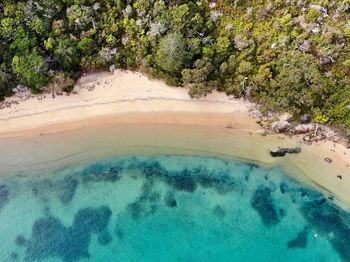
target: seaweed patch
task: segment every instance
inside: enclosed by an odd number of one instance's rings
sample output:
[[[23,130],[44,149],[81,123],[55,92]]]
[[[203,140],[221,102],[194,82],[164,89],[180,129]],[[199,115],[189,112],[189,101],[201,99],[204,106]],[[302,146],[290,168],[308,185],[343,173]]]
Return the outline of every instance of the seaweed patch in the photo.
[[[123,170],[119,167],[111,167],[107,169],[102,165],[96,165],[92,167],[91,167],[83,172],[83,181],[86,182],[114,182],[120,179],[121,178],[120,173]]]
[[[188,192],[193,193],[197,188],[197,184],[194,177],[184,174],[186,175],[181,174],[177,175],[178,174],[174,175],[171,175],[164,177],[164,181],[170,186],[176,190]]]
[[[216,205],[212,210],[213,213],[216,217],[221,218],[221,219],[225,217],[226,213],[225,209],[221,206],[220,205]]]
[[[59,181],[57,187],[57,191],[58,197],[63,204],[67,204],[71,202],[74,196],[79,183],[77,179],[71,176],[67,176],[62,179],[64,180]]]
[[[18,246],[25,246],[27,242],[27,241],[23,235],[18,235],[15,240],[15,244]]]
[[[7,186],[5,185],[0,185],[0,211],[9,201],[9,190]]]
[[[295,238],[290,240],[287,244],[287,248],[290,249],[299,248],[303,248],[303,249],[307,248],[308,240],[308,236],[309,230],[307,226],[305,226],[303,230],[299,232]]]
[[[267,188],[260,188],[255,191],[251,200],[251,205],[258,213],[262,221],[265,226],[270,226],[277,225],[280,221],[284,214],[284,212],[278,212],[275,206],[274,205],[273,200],[271,194],[271,189]]]
[[[153,189],[153,182],[151,181],[146,181],[144,185],[143,186],[141,195],[137,198],[137,200],[131,203],[127,206],[127,210],[129,214],[133,220],[139,220],[140,218],[154,214],[158,209],[159,207],[160,197],[161,197],[159,192],[154,192]]]
[[[319,199],[309,204],[307,204],[301,209],[301,213],[309,224],[309,226],[314,228],[317,230],[317,234],[322,235],[327,238],[337,252],[344,261],[350,261],[350,214],[347,213],[334,206],[333,204],[326,202],[319,206]]]
[[[174,196],[175,195],[171,193],[167,193],[165,197],[164,198],[165,205],[168,207],[173,208],[177,207],[177,202]]]

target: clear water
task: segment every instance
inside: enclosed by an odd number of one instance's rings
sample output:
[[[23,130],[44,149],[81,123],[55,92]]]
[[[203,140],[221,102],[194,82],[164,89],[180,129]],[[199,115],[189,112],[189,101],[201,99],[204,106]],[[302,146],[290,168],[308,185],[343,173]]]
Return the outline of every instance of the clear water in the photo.
[[[1,176],[0,191],[0,261],[226,261],[350,261],[350,215],[334,206],[329,199],[284,175],[279,168],[264,169],[252,164],[201,157],[161,156],[157,157],[129,157],[110,159],[89,165],[38,175]]]

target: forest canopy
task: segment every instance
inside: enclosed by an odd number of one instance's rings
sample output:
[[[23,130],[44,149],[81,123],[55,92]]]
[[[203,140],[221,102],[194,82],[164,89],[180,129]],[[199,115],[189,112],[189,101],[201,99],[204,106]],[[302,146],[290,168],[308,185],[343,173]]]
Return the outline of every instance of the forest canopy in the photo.
[[[297,119],[304,114],[310,114],[315,122],[332,124],[345,130],[350,128],[350,0],[273,0],[269,1],[255,0],[222,0],[210,2],[203,0],[28,0],[3,0],[0,4],[0,99],[12,94],[12,89],[18,85],[28,86],[35,93],[40,92],[51,83],[58,82],[63,90],[69,91],[81,73],[88,70],[107,69],[111,67],[140,70],[154,77],[165,79],[168,84],[188,87],[191,95],[195,97],[206,95],[214,89],[262,103],[262,110],[289,111]]]

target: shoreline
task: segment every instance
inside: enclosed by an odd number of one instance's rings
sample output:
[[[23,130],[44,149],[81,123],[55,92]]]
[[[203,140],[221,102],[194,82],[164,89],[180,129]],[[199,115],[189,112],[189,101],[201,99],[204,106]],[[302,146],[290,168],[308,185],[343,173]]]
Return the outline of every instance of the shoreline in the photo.
[[[185,89],[168,87],[163,82],[148,79],[145,75],[127,71],[116,71],[115,75],[105,74],[100,77],[91,75],[81,79],[75,87],[77,94],[68,96],[64,95],[53,98],[49,95],[31,96],[27,98],[11,98],[6,101],[18,101],[18,104],[0,110],[0,143],[4,149],[0,151],[4,158],[3,163],[10,163],[19,168],[31,168],[31,163],[37,159],[52,163],[69,152],[73,155],[76,150],[86,144],[86,150],[99,146],[107,148],[114,145],[110,152],[99,152],[100,156],[116,155],[115,148],[124,148],[116,154],[130,154],[136,152],[133,145],[140,145],[146,153],[153,153],[152,149],[144,149],[148,147],[161,148],[166,153],[184,153],[197,152],[212,155],[225,155],[258,162],[268,166],[280,165],[292,176],[315,186],[325,193],[334,196],[341,205],[350,210],[350,150],[339,144],[324,140],[308,145],[302,142],[302,135],[289,136],[281,134],[269,134],[265,136],[263,130],[251,113],[255,108],[253,104],[246,101],[231,98],[221,93],[215,92],[207,97],[197,100],[191,99]],[[299,154],[276,158],[270,157],[269,150],[275,150],[279,147],[294,147],[299,145],[303,150]],[[43,147],[33,151],[33,140],[37,142],[46,141]],[[26,154],[19,154],[24,146],[23,152],[31,151],[33,155],[28,159]],[[328,163],[323,159],[330,157],[333,163]],[[85,156],[91,160],[98,155]],[[95,135],[96,141],[89,141]],[[82,140],[75,141],[80,135]],[[116,141],[111,138],[118,137]],[[18,144],[18,148],[12,146]],[[61,143],[62,138],[65,143]]]

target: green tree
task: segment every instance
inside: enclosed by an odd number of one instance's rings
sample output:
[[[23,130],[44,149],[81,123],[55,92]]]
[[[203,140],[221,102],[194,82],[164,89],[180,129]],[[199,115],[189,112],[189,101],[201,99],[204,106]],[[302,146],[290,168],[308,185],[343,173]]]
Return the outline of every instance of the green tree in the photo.
[[[48,79],[46,76],[46,65],[43,57],[34,52],[33,51],[30,55],[26,56],[14,56],[12,63],[12,69],[17,75],[20,82],[30,87],[34,92],[38,92],[48,81]]]
[[[159,44],[158,49],[156,53],[156,61],[158,66],[165,71],[172,74],[176,74],[180,72],[184,65],[185,64],[187,55],[186,50],[186,44],[185,40],[181,34],[177,33],[171,33],[162,38]]]
[[[63,37],[58,40],[58,44],[56,48],[54,50],[55,60],[60,68],[61,68],[68,71],[71,70],[76,70],[79,64],[79,56],[78,49],[74,43],[75,42],[65,37]]]
[[[82,54],[87,56],[92,54],[95,51],[94,48],[95,47],[94,42],[92,39],[85,37],[79,41],[78,46],[78,47]]]
[[[215,88],[217,87],[217,83],[214,81],[210,81],[209,78],[210,74],[213,72],[214,68],[209,59],[205,58],[196,61],[194,69],[184,69],[182,72],[182,80],[184,86],[189,88],[189,94],[193,97],[197,97],[204,96],[211,92]]]

